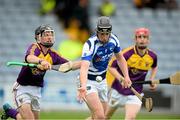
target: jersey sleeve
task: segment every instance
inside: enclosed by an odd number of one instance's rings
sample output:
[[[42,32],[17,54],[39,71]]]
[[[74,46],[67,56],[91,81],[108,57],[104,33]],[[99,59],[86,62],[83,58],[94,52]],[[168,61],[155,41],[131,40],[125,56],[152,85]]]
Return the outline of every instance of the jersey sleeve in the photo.
[[[61,56],[57,51],[53,50],[51,57],[53,61],[53,65],[63,64],[64,63],[68,62],[68,60]]]
[[[154,60],[152,65],[152,69],[153,68],[157,67],[157,56],[155,54],[153,60]]]
[[[131,46],[122,50],[123,55],[126,61],[134,54],[134,46]]]
[[[35,44],[31,44],[28,48],[26,52],[26,55],[33,55],[38,56],[40,53],[40,51],[37,45]]]
[[[149,50],[148,54],[150,55],[153,60],[153,63],[151,67],[153,68],[157,67],[157,57],[156,53],[151,50]]]
[[[114,54],[115,53],[119,53],[121,50],[120,44],[119,40],[116,35],[112,34],[111,37],[115,42]]]
[[[91,61],[92,57],[93,50],[92,45],[92,43],[88,40],[84,45],[83,47],[81,59],[84,60],[86,60]]]
[[[54,65],[58,64],[62,64],[67,62],[69,61],[61,56],[57,55],[54,63],[53,62]]]
[[[28,48],[26,52],[25,59],[26,63],[27,61],[26,59],[28,55],[32,55],[39,56],[40,52],[40,50],[37,45],[38,44],[31,44]]]
[[[120,46],[115,46],[114,53],[119,53],[121,50]]]

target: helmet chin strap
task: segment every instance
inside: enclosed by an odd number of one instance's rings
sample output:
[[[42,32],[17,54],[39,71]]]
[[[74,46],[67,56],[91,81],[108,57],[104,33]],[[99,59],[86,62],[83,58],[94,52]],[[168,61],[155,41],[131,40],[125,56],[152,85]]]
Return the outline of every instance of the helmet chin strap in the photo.
[[[137,46],[139,47],[137,48],[142,50],[147,48],[147,46]]]
[[[51,48],[52,47],[54,43],[41,43],[40,41],[40,44],[47,48]]]
[[[136,43],[136,47],[141,50],[143,50],[147,48],[147,45],[144,45]]]

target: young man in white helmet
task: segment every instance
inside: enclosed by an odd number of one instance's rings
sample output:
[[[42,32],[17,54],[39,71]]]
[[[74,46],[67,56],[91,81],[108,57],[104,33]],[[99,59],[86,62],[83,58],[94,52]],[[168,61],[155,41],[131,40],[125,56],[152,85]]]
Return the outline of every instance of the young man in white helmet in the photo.
[[[113,54],[115,55],[120,64],[119,64],[125,78],[124,87],[128,87],[131,83],[128,73],[127,64],[121,52],[120,53],[121,49],[120,44],[118,38],[112,32],[111,34],[112,29],[112,25],[111,25],[109,17],[103,16],[98,18],[96,33],[88,39],[84,45],[82,55],[82,59],[80,71],[80,86],[78,90],[78,98],[81,100],[85,100],[91,112],[91,119],[101,119],[101,120],[105,119],[105,111],[107,107],[107,86],[105,78],[107,69],[108,63]]]

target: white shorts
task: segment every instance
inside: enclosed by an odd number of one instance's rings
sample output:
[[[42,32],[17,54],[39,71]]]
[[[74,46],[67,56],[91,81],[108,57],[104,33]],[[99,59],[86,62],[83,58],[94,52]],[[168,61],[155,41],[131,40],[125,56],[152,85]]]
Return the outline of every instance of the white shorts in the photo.
[[[115,89],[111,88],[108,94],[108,104],[112,107],[123,107],[127,104],[135,104],[141,106],[142,104],[141,100],[139,100],[139,98],[135,95],[126,95],[128,96],[124,95],[123,95],[117,92]],[[144,95],[142,94],[141,94],[142,96]]]
[[[87,82],[87,95],[94,92],[98,93],[98,95],[101,101],[103,102],[107,102],[108,101],[107,97],[108,89],[106,81],[106,79],[104,79],[104,80],[100,82],[89,80]]]
[[[40,111],[40,105],[41,91],[41,87],[33,86],[24,86],[20,85],[16,82],[14,85],[13,90],[15,103],[18,108],[22,106],[20,105],[27,103],[25,104],[30,104],[32,108],[33,111]]]

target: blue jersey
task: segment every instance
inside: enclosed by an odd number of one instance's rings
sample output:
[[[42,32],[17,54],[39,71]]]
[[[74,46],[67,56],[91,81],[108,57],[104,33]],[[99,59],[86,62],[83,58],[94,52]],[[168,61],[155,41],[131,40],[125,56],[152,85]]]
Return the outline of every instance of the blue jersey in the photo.
[[[102,76],[103,80],[104,79],[106,74],[108,63],[113,54],[113,53],[117,53],[121,51],[120,44],[118,39],[115,35],[111,33],[109,40],[106,44],[101,43],[97,36],[98,35],[95,35],[89,38],[86,43],[85,43],[83,47],[82,60],[86,60],[90,62],[89,70],[88,71],[88,79],[94,79],[94,77],[89,77],[90,76]]]

